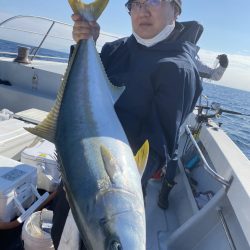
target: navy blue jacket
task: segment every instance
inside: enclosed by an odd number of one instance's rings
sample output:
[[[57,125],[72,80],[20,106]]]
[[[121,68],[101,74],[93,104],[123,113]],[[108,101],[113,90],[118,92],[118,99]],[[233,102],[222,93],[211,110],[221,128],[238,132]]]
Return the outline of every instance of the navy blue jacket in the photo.
[[[168,158],[172,158],[173,154],[177,147],[179,136],[179,130],[181,125],[187,116],[193,109],[202,90],[199,75],[193,60],[197,52],[197,47],[189,42],[170,42],[166,40],[159,43],[154,46],[149,48],[137,43],[133,35],[130,37],[105,44],[101,52],[101,57],[108,76],[110,80],[114,85],[121,86],[125,85],[126,89],[115,105],[115,109],[127,136],[133,151],[136,152],[145,141],[148,138],[151,150],[157,152],[162,159]]]

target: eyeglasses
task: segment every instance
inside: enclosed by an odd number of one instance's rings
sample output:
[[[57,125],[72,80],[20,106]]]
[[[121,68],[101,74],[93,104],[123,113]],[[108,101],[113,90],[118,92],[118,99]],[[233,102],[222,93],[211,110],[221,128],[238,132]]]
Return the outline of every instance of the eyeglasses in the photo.
[[[163,1],[167,1],[170,2],[173,0],[146,0],[146,1],[142,3],[139,1],[130,1],[125,4],[125,5],[130,13],[131,10],[137,12],[141,10],[144,4],[146,8],[153,9],[159,7]]]

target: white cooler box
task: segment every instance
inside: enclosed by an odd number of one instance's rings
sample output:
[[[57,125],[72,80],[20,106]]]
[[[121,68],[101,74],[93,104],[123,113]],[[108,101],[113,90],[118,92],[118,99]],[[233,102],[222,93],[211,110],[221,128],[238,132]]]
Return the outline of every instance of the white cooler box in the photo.
[[[54,144],[50,143],[50,142],[43,139],[41,139],[35,146],[28,148],[25,149],[21,154],[21,162],[31,165],[36,167],[38,171],[38,176],[37,187],[41,189],[45,190],[49,192],[52,192],[56,190],[60,182],[60,173],[58,169],[58,164],[56,159],[55,152],[56,152]]]
[[[34,127],[34,125],[15,119],[11,119],[3,121],[0,122],[0,155],[1,155],[18,160],[20,159],[20,152],[26,147],[31,145],[34,140],[35,140],[36,136],[30,133],[23,128],[26,127]]]
[[[0,221],[5,222],[9,222],[17,216],[22,215],[17,219],[20,223],[24,221],[29,215],[33,213],[36,208],[48,197],[48,193],[46,193],[42,196],[39,195],[36,190],[37,174],[36,168],[33,167],[2,156],[0,156]],[[32,204],[37,196],[38,200],[33,204]],[[29,208],[26,211],[25,208]]]

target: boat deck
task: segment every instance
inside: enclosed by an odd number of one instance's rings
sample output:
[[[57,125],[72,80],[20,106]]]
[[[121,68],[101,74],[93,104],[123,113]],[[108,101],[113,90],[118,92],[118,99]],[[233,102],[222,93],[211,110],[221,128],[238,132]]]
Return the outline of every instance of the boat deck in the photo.
[[[145,200],[146,208],[147,236],[147,250],[206,250],[219,249],[228,250],[235,249],[246,250],[250,249],[242,230],[226,194],[226,189],[218,183],[201,168],[199,167],[193,171],[192,178],[198,181],[196,189],[203,192],[208,191],[214,192],[214,196],[208,201],[199,200],[205,205],[201,208],[199,208],[195,199],[187,176],[181,163],[176,179],[177,185],[175,185],[169,196],[169,208],[165,211],[159,208],[157,204],[161,185],[161,180],[151,179],[148,184],[147,195]],[[228,227],[233,244],[232,246],[227,234],[222,218],[224,218]]]

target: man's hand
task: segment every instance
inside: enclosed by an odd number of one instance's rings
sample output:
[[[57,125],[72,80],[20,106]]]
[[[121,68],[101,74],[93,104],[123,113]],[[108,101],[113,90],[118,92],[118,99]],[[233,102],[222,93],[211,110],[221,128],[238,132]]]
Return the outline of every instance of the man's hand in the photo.
[[[227,68],[228,66],[229,61],[227,55],[225,54],[220,54],[222,55],[218,55],[217,58],[219,60],[220,66],[224,67],[222,68]]]
[[[74,14],[72,15],[72,19],[74,22],[73,31],[72,33],[74,41],[77,42],[83,39],[83,40],[87,39],[92,36],[93,36],[94,41],[96,42],[97,38],[98,39],[100,31],[100,27],[98,23],[96,22],[90,22],[83,20],[82,19],[80,15]]]

